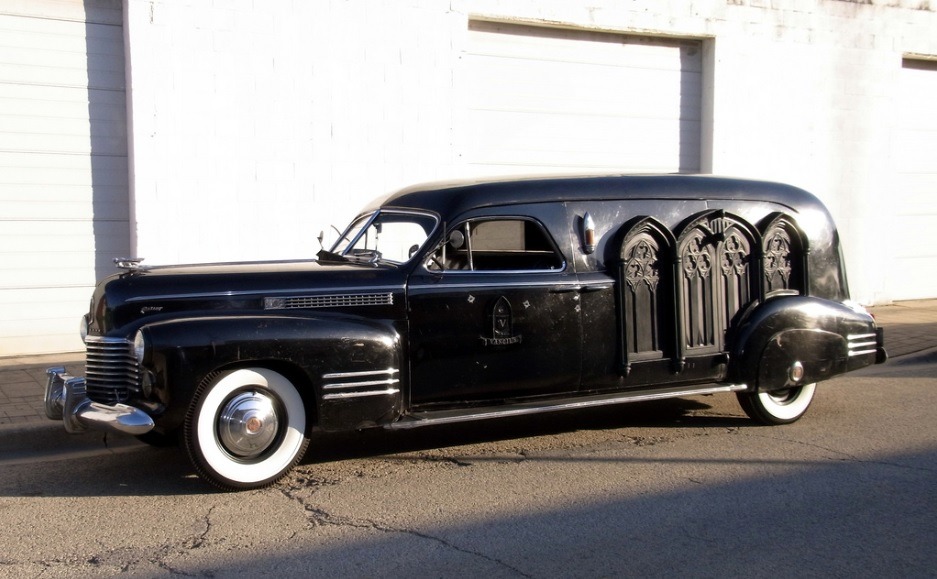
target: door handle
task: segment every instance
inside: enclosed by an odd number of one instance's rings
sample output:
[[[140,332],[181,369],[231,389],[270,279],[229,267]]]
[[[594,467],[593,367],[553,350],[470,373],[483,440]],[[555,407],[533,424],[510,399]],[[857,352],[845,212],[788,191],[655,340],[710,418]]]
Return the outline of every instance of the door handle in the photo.
[[[608,281],[606,282],[601,282],[590,284],[586,284],[579,289],[583,292],[592,292],[605,290],[610,289],[615,286],[613,281]]]
[[[564,293],[577,292],[581,290],[582,286],[578,284],[570,284],[568,285],[557,285],[550,289],[551,293]]]

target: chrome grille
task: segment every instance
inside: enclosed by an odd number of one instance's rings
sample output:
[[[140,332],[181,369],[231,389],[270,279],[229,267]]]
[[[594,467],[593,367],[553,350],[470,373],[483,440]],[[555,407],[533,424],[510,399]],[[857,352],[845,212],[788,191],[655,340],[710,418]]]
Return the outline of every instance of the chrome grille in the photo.
[[[304,296],[276,297],[264,298],[264,309],[296,309],[363,306],[384,305],[393,305],[393,293],[374,293]]]
[[[88,397],[93,401],[110,405],[127,401],[131,391],[140,391],[140,374],[139,367],[133,353],[132,345],[129,341],[121,339],[88,336],[86,343],[86,389]]]

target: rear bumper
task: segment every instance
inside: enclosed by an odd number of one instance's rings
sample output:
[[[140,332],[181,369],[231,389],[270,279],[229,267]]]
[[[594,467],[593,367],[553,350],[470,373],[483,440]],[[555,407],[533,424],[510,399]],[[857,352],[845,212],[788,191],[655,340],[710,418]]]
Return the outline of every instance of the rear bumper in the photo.
[[[91,401],[86,395],[84,378],[70,376],[63,367],[53,367],[46,370],[48,377],[45,394],[45,411],[48,418],[62,421],[67,432],[74,433],[82,432],[88,429],[115,432],[133,435],[145,434],[154,428],[155,424],[147,413],[137,408],[123,404],[107,405]]]
[[[884,329],[880,327],[876,327],[876,364],[880,364],[885,363],[888,359],[888,355],[884,345]]]

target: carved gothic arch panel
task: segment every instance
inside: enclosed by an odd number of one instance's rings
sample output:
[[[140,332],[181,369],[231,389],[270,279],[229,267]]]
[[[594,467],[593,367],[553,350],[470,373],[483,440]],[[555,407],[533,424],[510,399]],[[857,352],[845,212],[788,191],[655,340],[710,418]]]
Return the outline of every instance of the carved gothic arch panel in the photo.
[[[692,217],[685,222],[677,241],[677,257],[679,261],[677,290],[680,316],[678,328],[682,358],[688,355],[711,353],[723,350],[725,346],[725,332],[731,325],[732,318],[759,294],[758,278],[755,270],[760,268],[757,258],[760,254],[760,236],[756,230],[740,218],[720,210],[712,210]]]
[[[651,217],[642,217],[625,226],[625,233],[620,247],[618,272],[622,363],[626,375],[630,370],[632,363],[674,357],[676,342],[674,332],[674,299],[672,287],[675,239],[667,227]]]
[[[805,295],[807,286],[807,258],[808,251],[806,238],[792,217],[784,213],[775,213],[762,220],[762,276],[763,292],[766,297],[779,293],[794,292]]]

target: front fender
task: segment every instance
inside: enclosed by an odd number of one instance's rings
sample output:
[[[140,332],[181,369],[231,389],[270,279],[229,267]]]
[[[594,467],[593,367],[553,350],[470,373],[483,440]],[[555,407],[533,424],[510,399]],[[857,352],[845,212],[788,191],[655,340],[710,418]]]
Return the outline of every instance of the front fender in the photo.
[[[167,411],[156,422],[162,430],[171,430],[181,426],[198,385],[213,373],[229,368],[255,365],[269,367],[286,375],[302,393],[310,415],[314,412],[316,426],[328,430],[346,429],[392,421],[399,415],[401,406],[399,380],[401,339],[392,322],[335,315],[278,315],[207,316],[158,321],[141,327],[147,345],[143,368],[153,386],[153,395]],[[373,384],[382,381],[382,389]],[[374,380],[362,380],[372,375]]]
[[[729,335],[730,361],[727,378],[730,382],[747,384],[757,391],[777,390],[797,383],[817,382],[876,362],[876,348],[870,352],[853,347],[862,340],[882,341],[871,316],[856,311],[838,302],[806,296],[779,296],[760,304],[747,313]],[[802,366],[803,376],[797,381],[792,380],[791,369],[796,362]]]

